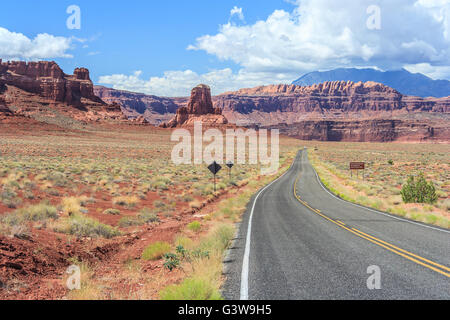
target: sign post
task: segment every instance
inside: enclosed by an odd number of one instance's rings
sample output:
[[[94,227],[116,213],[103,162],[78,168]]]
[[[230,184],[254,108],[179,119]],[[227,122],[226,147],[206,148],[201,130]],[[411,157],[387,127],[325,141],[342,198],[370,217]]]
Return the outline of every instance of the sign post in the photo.
[[[226,162],[228,163],[226,164],[229,169],[229,178],[231,181],[231,169],[233,168],[234,164],[233,162],[229,161],[230,162]]]
[[[364,175],[365,166],[365,162],[351,162],[350,165],[351,176],[352,176],[353,170],[357,170],[357,174],[359,178],[358,171],[359,170],[363,170],[363,179],[365,178]]]
[[[208,168],[214,176],[214,192],[216,192],[216,174],[223,168],[215,161],[210,165],[209,164]]]

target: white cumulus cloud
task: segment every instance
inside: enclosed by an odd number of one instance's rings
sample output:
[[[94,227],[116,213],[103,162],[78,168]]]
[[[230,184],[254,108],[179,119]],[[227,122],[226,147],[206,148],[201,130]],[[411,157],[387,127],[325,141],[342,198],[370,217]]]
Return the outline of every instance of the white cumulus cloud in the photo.
[[[399,68],[406,64],[423,63],[437,64],[450,61],[450,43],[446,36],[446,22],[449,18],[448,1],[434,1],[432,6],[428,1],[388,0],[378,1],[381,10],[382,30],[371,30],[367,28],[367,8],[373,4],[373,0],[340,0],[300,0],[295,10],[288,12],[281,10],[274,11],[266,20],[258,21],[252,25],[238,26],[229,23],[221,26],[219,32],[214,35],[206,35],[199,37],[191,49],[203,50],[223,60],[230,60],[250,70],[281,72],[292,70],[299,72],[346,66],[376,65],[382,68]]]
[[[239,19],[239,20],[244,21],[245,19],[243,12],[243,9],[236,6],[235,6],[231,9],[230,14],[230,19],[235,16]]]
[[[46,33],[38,34],[33,40],[21,33],[12,32],[4,28],[0,27],[0,58],[7,60],[13,60],[17,59],[26,60],[32,60],[56,58],[70,58],[73,56],[67,52],[71,47],[72,39],[68,38],[55,36]]]
[[[99,77],[99,83],[112,86],[114,89],[131,91],[160,96],[188,96],[192,88],[201,83],[208,84],[211,88],[213,94],[218,94],[227,91],[233,91],[245,87],[252,87],[266,83],[274,83],[272,82],[283,83],[289,81],[290,77],[289,75],[278,74],[275,80],[272,73],[249,73],[244,70],[238,72],[234,72],[229,68],[214,70],[203,74],[199,74],[191,70],[179,71],[166,71],[162,77],[152,77],[147,80],[142,78],[142,71],[137,71],[130,75],[118,74]]]
[[[121,88],[155,94],[174,95],[186,95],[190,88],[200,82],[211,84],[216,93],[242,87],[283,82],[288,83],[307,72],[318,70],[327,70],[339,67],[375,67],[382,70],[406,68],[410,70],[419,70],[429,76],[450,79],[450,0],[339,0],[295,0],[293,11],[275,10],[265,19],[249,24],[237,24],[230,21],[220,26],[217,33],[201,35],[187,49],[203,51],[224,61],[234,62],[241,69],[235,73],[227,69],[198,74],[191,70],[166,72],[163,76],[142,80],[139,75],[114,75],[101,78],[102,82]],[[371,17],[367,9],[374,4],[380,8],[380,29],[370,29],[367,22]],[[243,16],[242,8],[234,7],[230,13],[230,18]]]

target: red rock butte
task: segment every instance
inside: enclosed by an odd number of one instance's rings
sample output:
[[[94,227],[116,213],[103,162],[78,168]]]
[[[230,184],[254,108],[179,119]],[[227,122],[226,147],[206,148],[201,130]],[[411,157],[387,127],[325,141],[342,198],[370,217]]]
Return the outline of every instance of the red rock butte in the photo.
[[[89,74],[89,70],[85,68],[76,68],[72,75],[65,74],[61,68],[53,61],[26,62],[22,61],[15,61],[3,62],[0,58],[0,119],[13,118],[17,121],[21,121],[25,117],[33,118],[39,114],[41,119],[47,117],[53,117],[53,111],[61,112],[77,120],[86,121],[116,120],[127,121],[126,117],[118,104],[108,104],[94,94],[94,87]]]
[[[163,123],[160,127],[167,127],[172,128],[182,126],[193,126],[195,122],[200,122],[207,126],[215,126],[226,125],[228,122],[226,118],[222,115],[222,110],[219,108],[214,108],[212,101],[210,87],[203,84],[201,84],[192,89],[190,98],[187,107],[180,107],[177,111],[175,117],[167,123]]]
[[[62,70],[55,62],[42,61],[36,62],[12,61],[7,62],[3,62],[0,58],[0,87],[6,85],[10,85],[56,102],[63,102],[73,106],[82,106],[81,98],[84,98],[100,104],[106,104],[94,94],[93,85],[89,75],[89,70],[85,68],[76,68],[73,75],[67,75]]]

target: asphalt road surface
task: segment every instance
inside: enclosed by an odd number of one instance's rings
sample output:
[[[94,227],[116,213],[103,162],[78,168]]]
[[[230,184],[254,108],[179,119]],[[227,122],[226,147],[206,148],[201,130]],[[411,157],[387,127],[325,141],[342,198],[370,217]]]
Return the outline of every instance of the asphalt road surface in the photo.
[[[302,150],[297,156],[290,169],[281,177],[255,195],[250,203],[241,223],[238,234],[225,261],[227,280],[223,289],[223,296],[228,299],[272,300],[345,299],[358,300],[367,299],[450,299],[450,231],[414,222],[346,202],[334,196],[323,186],[307,158],[307,150]]]

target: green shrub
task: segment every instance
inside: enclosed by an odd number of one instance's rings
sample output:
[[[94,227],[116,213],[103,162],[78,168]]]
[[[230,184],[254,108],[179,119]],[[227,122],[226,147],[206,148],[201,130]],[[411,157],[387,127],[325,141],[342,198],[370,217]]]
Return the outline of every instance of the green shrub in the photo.
[[[145,248],[142,254],[142,259],[147,260],[157,260],[163,257],[163,255],[169,253],[171,249],[171,245],[168,243],[159,241],[152,244]]]
[[[144,224],[144,222],[142,220],[137,217],[124,217],[120,219],[118,223],[119,227],[126,228],[124,227],[139,226]]]
[[[43,222],[50,219],[57,219],[58,217],[57,209],[54,207],[44,202],[37,205],[33,205],[28,207],[19,209],[10,214],[7,215],[1,218],[1,221],[11,226],[18,225],[28,221],[35,222]]]
[[[160,292],[160,296],[162,300],[223,300],[220,294],[217,290],[211,283],[207,281],[202,279],[193,278],[189,278],[184,280],[181,284],[177,285],[171,285],[164,289]]]
[[[164,203],[164,202],[160,200],[156,200],[155,202],[154,200],[153,206],[154,204],[155,208],[164,208],[166,207],[166,203]]]
[[[107,210],[103,211],[104,214],[115,215],[120,215],[120,210],[111,208],[109,209],[105,209]]]
[[[234,232],[235,232],[232,226],[228,225],[223,225],[215,232],[215,236],[217,240],[220,245],[220,249],[224,250],[227,249],[230,243],[234,236]]]
[[[164,267],[166,268],[170,271],[171,271],[179,266],[180,262],[180,260],[176,254],[171,253],[167,253],[163,255],[165,260]],[[177,253],[179,250],[178,249],[177,247]],[[185,254],[185,251],[182,253]]]
[[[75,214],[70,217],[68,226],[63,232],[80,237],[103,237],[109,239],[114,237],[120,235],[119,231],[111,226],[103,224],[96,220],[79,214]]]
[[[194,200],[194,198],[190,195],[185,195],[181,196],[181,201],[186,202],[190,202]]]
[[[201,228],[201,223],[198,221],[194,221],[190,223],[187,226],[188,229],[194,232],[198,232]]]
[[[6,198],[2,200],[4,201],[2,201],[4,205],[11,209],[14,209],[18,207],[22,204],[22,199],[21,199],[18,197],[14,198],[10,198],[12,199]]]
[[[143,208],[138,216],[138,218],[145,224],[159,222],[160,220],[158,216],[149,209],[145,208],[144,209]]]
[[[416,180],[414,176],[409,176],[407,183],[403,187],[401,191],[402,198],[405,203],[425,203],[432,204],[436,203],[438,199],[435,188],[432,182],[427,182],[424,177],[422,172]]]
[[[203,251],[224,253],[222,252],[227,249],[230,243],[234,236],[234,229],[232,225],[223,224],[218,227],[216,231],[215,231],[201,242],[198,248]]]
[[[120,196],[113,198],[113,204],[127,207],[131,208],[135,206],[136,206],[139,201],[139,199],[135,196]]]

